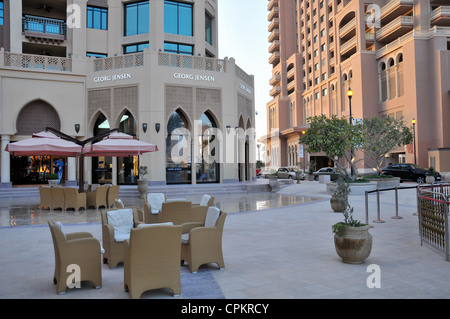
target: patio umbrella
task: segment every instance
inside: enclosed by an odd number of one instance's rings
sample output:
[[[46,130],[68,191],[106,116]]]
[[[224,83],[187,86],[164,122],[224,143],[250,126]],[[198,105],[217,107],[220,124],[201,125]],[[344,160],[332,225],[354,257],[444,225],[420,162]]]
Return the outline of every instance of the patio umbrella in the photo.
[[[107,156],[124,157],[134,155],[140,155],[144,153],[158,151],[158,147],[153,144],[140,141],[135,139],[130,135],[118,132],[114,132],[100,141],[84,147],[83,152],[84,155],[89,157],[102,156]]]
[[[75,157],[82,153],[82,146],[70,141],[65,140],[50,132],[44,131],[39,133],[33,133],[31,138],[30,138],[13,143],[9,143],[4,150],[15,156],[53,155],[60,156]]]

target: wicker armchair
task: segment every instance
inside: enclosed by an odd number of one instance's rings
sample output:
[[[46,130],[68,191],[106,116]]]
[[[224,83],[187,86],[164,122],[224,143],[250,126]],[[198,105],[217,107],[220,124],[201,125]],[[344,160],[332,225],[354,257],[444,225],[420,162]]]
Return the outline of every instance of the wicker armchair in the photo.
[[[180,246],[181,226],[155,225],[147,225],[140,227],[131,230],[130,239],[126,240],[124,250],[125,257],[124,266],[124,289],[129,292],[130,298],[135,299],[140,298],[143,292],[154,289],[167,288],[171,289],[174,295],[181,295],[180,260]]]
[[[171,222],[175,225],[180,225],[184,223],[188,223],[191,222],[191,209],[192,203],[189,201],[174,201],[170,202],[164,202],[160,211],[158,221],[160,223]]]
[[[119,194],[120,186],[116,185],[111,185],[113,186],[109,186],[107,193],[107,207],[112,207],[115,203],[118,198],[119,198]]]
[[[102,206],[107,207],[107,196],[108,186],[100,186],[95,189],[95,190],[91,192],[87,192],[87,206],[90,207],[94,207],[97,209]]]
[[[102,284],[101,267],[101,249],[100,242],[89,233],[85,232],[65,233],[64,228],[60,222],[48,221],[49,226],[51,233],[53,242],[55,259],[55,268],[53,281],[56,286],[56,292],[63,295],[68,287],[67,278],[73,274],[67,271],[69,265],[74,264],[80,266],[80,281],[90,281],[94,284],[95,288],[101,288]]]
[[[40,197],[40,208],[43,209],[48,208],[46,209],[51,209],[53,208],[52,201],[52,197],[51,188],[49,187],[45,187],[41,186],[39,187]]]
[[[53,187],[52,189],[51,187],[52,205],[52,209],[59,208],[63,210],[65,210],[65,203],[64,188],[58,187]]]
[[[199,204],[191,204],[194,206],[206,206],[208,207],[214,205],[215,197],[211,195],[208,194],[204,194],[201,199]]]
[[[135,208],[122,208],[120,209],[115,209],[101,210],[102,234],[102,243],[105,251],[103,255],[103,263],[108,263],[110,269],[116,268],[119,263],[124,261],[124,241],[129,238],[130,231],[139,224],[139,211]]]
[[[149,224],[154,223],[158,223],[159,219],[159,213],[162,207],[162,205],[167,199],[166,195],[163,193],[148,193],[147,196],[144,196],[144,222]]]
[[[69,188],[64,188],[64,193],[65,209],[72,208],[76,210],[77,211],[81,208],[87,209],[86,208],[86,193],[80,193],[79,194],[78,189],[67,187]]]
[[[204,223],[190,223],[190,231],[184,227],[183,231],[189,231],[183,234],[182,233],[181,256],[181,262],[186,261],[188,264],[191,272],[196,273],[201,265],[208,263],[216,263],[221,270],[225,267],[222,249],[222,241],[223,229],[226,217],[226,213],[221,211],[216,207],[212,206],[208,208]]]

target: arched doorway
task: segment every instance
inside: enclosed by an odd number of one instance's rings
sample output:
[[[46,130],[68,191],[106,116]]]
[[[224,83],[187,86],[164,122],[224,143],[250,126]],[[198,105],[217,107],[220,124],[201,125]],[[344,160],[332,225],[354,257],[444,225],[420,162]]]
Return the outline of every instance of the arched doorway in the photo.
[[[220,179],[219,178],[220,168],[218,159],[218,155],[219,148],[216,134],[217,130],[217,123],[209,112],[205,112],[200,118],[201,124],[201,135],[198,142],[199,148],[198,160],[196,162],[196,183],[218,183]]]
[[[53,162],[59,159],[59,156],[16,156],[10,155],[10,179],[13,185],[38,184],[47,183],[50,174],[54,172],[52,166]],[[24,106],[19,113],[16,122],[16,135],[23,136],[29,136],[35,133],[45,131],[46,127],[51,127],[57,130],[61,130],[61,124],[59,116],[55,109],[48,103],[42,100],[35,100]],[[67,175],[67,166],[64,166],[62,180],[65,180]],[[64,163],[67,163],[67,158],[63,158]]]
[[[138,169],[139,165],[139,158],[138,154],[133,156],[123,157],[117,157],[117,164],[118,184],[137,184],[137,181],[139,173]],[[136,138],[137,128],[135,120],[131,113],[129,111],[125,111],[120,118],[120,121],[118,126],[119,132],[131,135]]]
[[[97,157],[92,157],[92,184],[112,184],[112,157],[106,156],[99,156]],[[110,129],[110,124],[108,120],[104,114],[100,113],[98,116],[93,128],[93,136],[97,136],[104,133],[108,132]]]
[[[189,124],[187,118],[179,108],[178,110],[174,111],[170,117],[167,124],[167,130],[168,134],[166,140],[166,184],[182,184],[191,183],[191,145],[189,129]]]

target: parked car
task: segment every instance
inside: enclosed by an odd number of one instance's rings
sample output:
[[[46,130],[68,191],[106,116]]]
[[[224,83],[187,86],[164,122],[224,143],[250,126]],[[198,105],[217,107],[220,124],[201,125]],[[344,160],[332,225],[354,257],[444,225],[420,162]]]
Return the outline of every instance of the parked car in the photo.
[[[278,178],[285,179],[296,179],[296,172],[297,170],[293,168],[283,167],[278,168],[278,169],[276,174]],[[302,173],[302,178],[301,176],[302,181],[305,177],[305,174]]]
[[[388,166],[381,169],[381,175],[390,175],[396,177],[400,177],[401,181],[406,180],[410,180],[415,181],[420,184],[426,182],[426,176],[434,176],[436,181],[440,181],[441,177],[440,173],[436,171],[431,171],[427,169],[419,167],[415,164],[405,163],[407,164],[393,164]]]
[[[319,180],[319,176],[322,175],[330,175],[330,180],[332,181],[337,180],[340,174],[335,168],[329,167],[324,167],[313,173],[314,177],[314,180]]]

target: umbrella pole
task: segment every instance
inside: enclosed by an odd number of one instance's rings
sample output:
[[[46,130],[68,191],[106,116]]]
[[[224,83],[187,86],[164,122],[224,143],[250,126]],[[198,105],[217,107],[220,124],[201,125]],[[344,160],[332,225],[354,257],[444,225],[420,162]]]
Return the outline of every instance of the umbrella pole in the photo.
[[[84,154],[80,154],[78,158],[79,163],[79,193],[83,193],[84,191]]]

